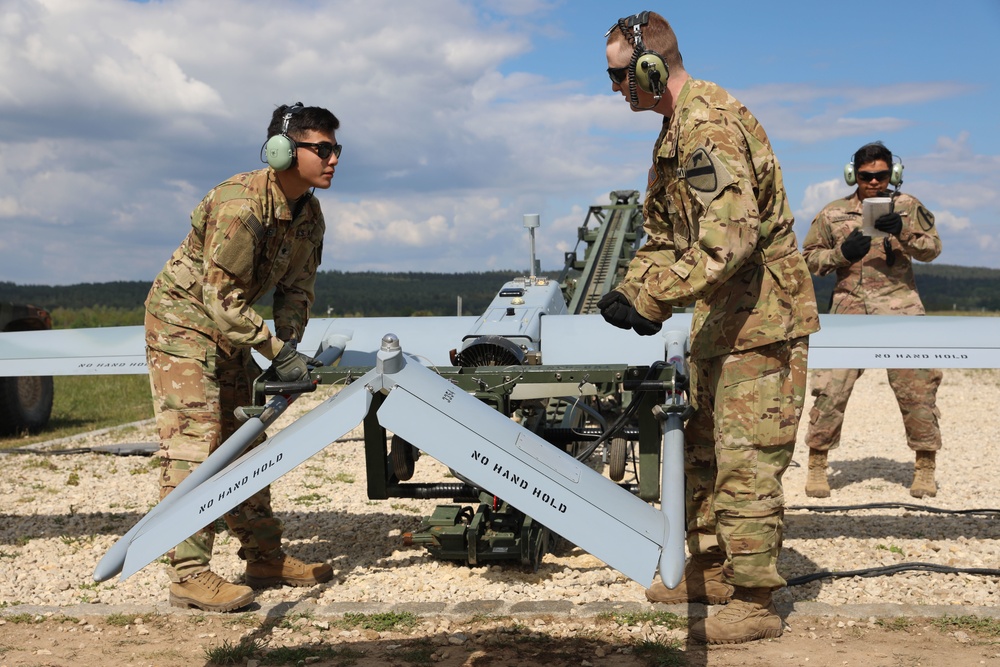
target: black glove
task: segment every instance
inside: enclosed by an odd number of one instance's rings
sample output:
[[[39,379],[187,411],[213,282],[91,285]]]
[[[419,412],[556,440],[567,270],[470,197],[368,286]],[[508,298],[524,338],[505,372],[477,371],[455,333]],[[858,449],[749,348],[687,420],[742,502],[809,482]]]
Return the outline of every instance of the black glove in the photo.
[[[322,362],[298,352],[292,344],[286,342],[273,360],[271,368],[279,381],[284,382],[293,382],[308,379],[309,375],[309,366],[321,366]]]
[[[894,211],[883,215],[876,219],[874,223],[875,230],[876,229],[898,237],[902,229],[902,219],[900,214]]]
[[[864,235],[860,229],[855,229],[843,242],[840,247],[842,253],[847,260],[853,263],[864,257],[869,251],[871,244],[871,237]]]
[[[625,295],[618,291],[613,290],[603,295],[597,304],[602,316],[609,324],[622,329],[629,329],[633,326],[629,321],[629,315],[633,308]]]
[[[639,335],[646,336],[655,334],[661,330],[662,324],[658,322],[651,321],[643,316],[632,306],[628,314],[628,323]]]

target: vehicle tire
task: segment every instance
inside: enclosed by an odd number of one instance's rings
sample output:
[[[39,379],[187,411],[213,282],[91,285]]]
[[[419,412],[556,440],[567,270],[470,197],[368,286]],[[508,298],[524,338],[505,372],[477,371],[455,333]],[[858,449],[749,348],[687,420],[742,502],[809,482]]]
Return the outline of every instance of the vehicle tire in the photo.
[[[47,424],[51,414],[54,393],[52,376],[31,376],[27,377],[0,377],[0,435],[13,435],[26,432],[37,433]]]

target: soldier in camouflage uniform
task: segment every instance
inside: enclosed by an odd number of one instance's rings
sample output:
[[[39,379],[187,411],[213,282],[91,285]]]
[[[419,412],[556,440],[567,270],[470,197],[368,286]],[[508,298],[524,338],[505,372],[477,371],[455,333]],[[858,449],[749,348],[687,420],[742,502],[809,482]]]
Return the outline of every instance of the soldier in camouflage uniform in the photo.
[[[939,255],[943,247],[934,224],[934,217],[915,197],[896,192],[893,196],[893,211],[875,220],[874,227],[889,234],[877,244],[861,232],[863,201],[868,197],[887,196],[893,165],[893,153],[877,141],[858,149],[846,171],[848,184],[858,183],[855,193],[830,203],[816,216],[804,241],[803,252],[811,272],[822,277],[836,270],[837,280],[832,296],[830,313],[859,314],[923,315],[925,311],[915,286],[911,258],[928,263]],[[939,369],[888,369],[888,380],[900,408],[909,446],[915,453],[915,470],[910,492],[913,497],[936,496],[937,487],[934,477],[936,453],[942,445],[936,396],[943,375]],[[815,398],[806,439],[810,449],[806,493],[812,497],[829,497],[830,491],[827,473],[828,451],[839,445],[845,410],[855,382],[864,371],[860,368],[813,371],[811,393]],[[896,164],[901,179],[902,164]]]
[[[685,71],[672,28],[662,16],[647,12],[622,20],[609,32],[606,52],[613,89],[628,97],[633,110],[651,110],[666,116],[654,149],[644,207],[646,242],[633,259],[623,282],[599,301],[602,314],[609,323],[647,336],[658,332],[675,307],[694,305],[690,344],[691,398],[696,411],[685,427],[685,457],[688,561],[680,586],[668,590],[659,580],[645,593],[651,602],[729,604],[717,613],[692,625],[691,637],[706,643],[734,643],[781,635],[783,625],[772,604],[772,591],[786,584],[775,568],[782,542],[784,497],[781,478],[791,460],[805,393],[808,335],[820,328],[811,280],[797,244],[779,165],[763,128],[746,108],[718,85],[693,78]],[[650,79],[649,49],[665,62],[658,82],[665,85],[658,99],[654,85],[644,86],[636,71]]]
[[[165,497],[238,428],[233,410],[252,401],[252,382],[261,372],[250,353],[254,349],[270,361],[279,380],[292,381],[308,377],[308,358],[295,351],[295,341],[301,339],[314,297],[315,275],[321,260],[325,224],[319,203],[312,195],[312,188],[329,188],[341,150],[334,137],[340,121],[326,109],[299,105],[279,107],[273,114],[267,136],[286,140],[287,164],[235,175],[210,191],[192,213],[190,232],[155,279],[146,301],[145,327],[149,373],[161,446],[160,498]],[[253,589],[278,584],[305,586],[331,579],[333,570],[326,564],[305,564],[281,550],[282,523],[272,514],[269,488],[265,488],[224,516],[226,525],[241,543],[240,555],[246,560],[246,586],[231,584],[210,570],[215,528],[208,525],[169,552],[170,604],[223,612],[244,607],[254,601]],[[274,333],[252,306],[273,289]]]

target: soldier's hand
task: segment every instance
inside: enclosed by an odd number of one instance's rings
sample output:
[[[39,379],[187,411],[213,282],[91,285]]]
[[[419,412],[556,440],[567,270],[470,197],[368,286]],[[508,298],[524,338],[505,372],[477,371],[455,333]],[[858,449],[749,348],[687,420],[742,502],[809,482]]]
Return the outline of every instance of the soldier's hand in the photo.
[[[662,324],[648,319],[642,315],[632,306],[628,315],[628,323],[639,335],[646,336],[652,335],[657,333],[662,329]]]
[[[597,304],[602,316],[609,324],[622,329],[629,329],[633,326],[629,321],[629,317],[630,313],[633,309],[625,295],[618,291],[613,290],[603,295]]]
[[[869,251],[871,244],[871,237],[864,235],[860,229],[855,229],[843,242],[840,247],[842,253],[846,259],[852,263],[857,261],[864,257]]]
[[[898,237],[902,229],[902,219],[899,213],[894,211],[885,214],[876,219],[874,223],[874,227],[879,230]]]
[[[271,368],[279,381],[284,382],[294,382],[307,379],[309,375],[309,366],[321,366],[321,362],[308,356],[298,352],[292,344],[285,343],[273,360]]]

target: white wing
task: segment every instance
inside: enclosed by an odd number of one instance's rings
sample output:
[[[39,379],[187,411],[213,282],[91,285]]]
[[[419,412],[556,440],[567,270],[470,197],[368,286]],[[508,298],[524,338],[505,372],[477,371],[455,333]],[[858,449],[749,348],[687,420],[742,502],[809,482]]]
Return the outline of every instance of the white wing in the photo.
[[[1000,368],[1000,317],[821,315],[821,330],[810,337],[809,368]],[[137,326],[0,333],[0,376],[119,374],[146,374],[143,327]],[[347,342],[340,366],[373,366],[382,335],[389,331],[396,333],[409,352],[431,366],[451,366],[450,351],[460,346],[478,320],[474,317],[403,317],[395,318],[323,318],[311,320],[299,348],[312,354],[330,336],[343,336]],[[626,364],[647,365],[663,357],[662,335],[644,337],[607,325],[599,315],[558,314],[541,317],[541,358],[546,365]],[[690,314],[679,313],[665,323],[664,330],[687,330],[690,326]]]

